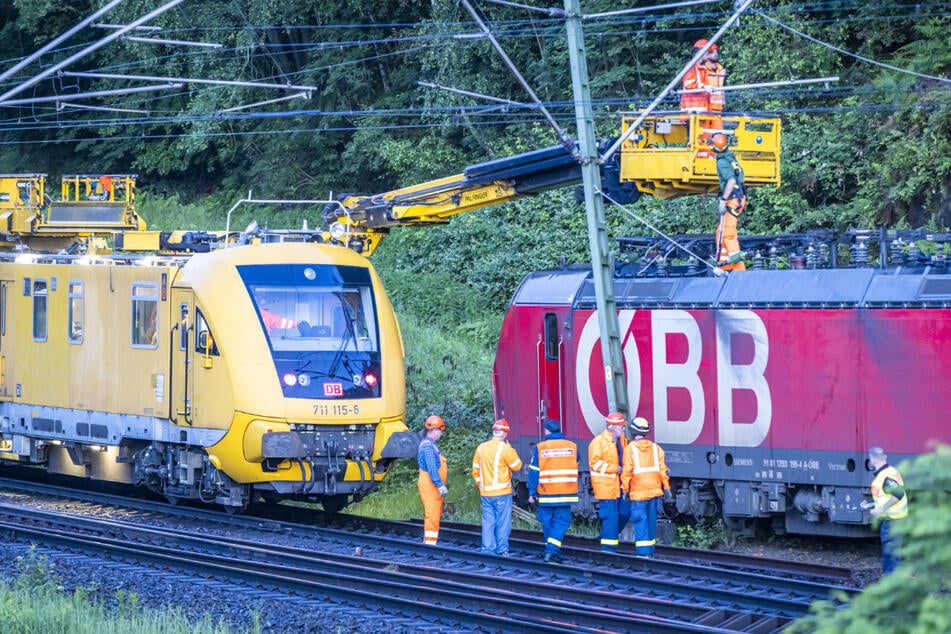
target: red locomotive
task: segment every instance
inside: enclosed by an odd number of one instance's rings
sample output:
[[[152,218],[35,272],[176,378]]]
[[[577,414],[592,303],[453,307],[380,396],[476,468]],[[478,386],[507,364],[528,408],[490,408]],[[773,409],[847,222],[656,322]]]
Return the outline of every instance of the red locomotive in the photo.
[[[861,505],[872,479],[866,460],[869,445],[885,446],[893,463],[927,451],[932,441],[951,442],[951,432],[944,417],[951,411],[951,395],[941,385],[951,374],[951,275],[944,256],[948,235],[935,236],[913,231],[884,233],[852,231],[838,238],[823,234],[743,239],[746,250],[754,252],[752,271],[712,277],[692,263],[673,265],[654,239],[628,239],[620,242],[637,257],[616,269],[615,283],[631,413],[653,421],[654,439],[665,448],[676,500],[666,511],[700,518],[721,515],[732,529],[750,529],[758,520],[770,520],[775,532],[852,536],[869,536],[869,514]],[[525,457],[541,436],[541,424],[549,417],[561,420],[566,434],[579,442],[582,457],[589,440],[603,429],[607,402],[591,268],[582,265],[532,273],[520,284],[503,321],[493,376],[496,413],[512,424],[511,441]],[[682,236],[675,241],[709,249],[709,237]],[[594,513],[590,492],[576,510],[585,516]],[[930,256],[919,251],[919,243],[927,239],[934,247]],[[847,253],[849,267],[839,267],[839,253]]]

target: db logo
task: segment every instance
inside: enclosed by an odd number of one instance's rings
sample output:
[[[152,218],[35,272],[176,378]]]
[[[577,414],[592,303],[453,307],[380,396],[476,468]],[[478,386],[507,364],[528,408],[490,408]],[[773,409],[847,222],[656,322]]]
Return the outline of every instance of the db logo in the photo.
[[[339,382],[333,383],[324,383],[323,390],[324,396],[331,397],[339,397],[344,395],[344,391],[343,384]]]

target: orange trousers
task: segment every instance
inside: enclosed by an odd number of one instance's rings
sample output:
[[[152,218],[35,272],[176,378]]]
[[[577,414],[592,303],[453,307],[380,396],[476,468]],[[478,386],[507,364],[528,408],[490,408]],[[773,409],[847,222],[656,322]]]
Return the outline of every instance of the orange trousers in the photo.
[[[720,269],[728,271],[739,271],[746,270],[745,262],[740,261],[733,264],[728,263],[728,258],[741,251],[738,239],[738,216],[745,208],[745,196],[742,200],[733,199],[727,202],[728,206],[738,211],[733,212],[729,211],[721,215],[720,222],[716,231],[716,242],[719,246],[719,255],[718,262]]]
[[[424,511],[424,544],[437,545],[441,517],[443,509],[443,498],[426,470],[419,469],[418,488]],[[447,481],[448,470],[445,456],[440,456],[440,463],[439,474],[444,483]]]

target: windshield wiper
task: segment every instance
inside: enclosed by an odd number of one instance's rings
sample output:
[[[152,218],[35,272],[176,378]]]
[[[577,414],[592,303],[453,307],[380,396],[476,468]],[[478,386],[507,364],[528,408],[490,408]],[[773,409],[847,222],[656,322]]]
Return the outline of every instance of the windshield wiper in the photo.
[[[336,374],[337,368],[343,357],[344,350],[351,341],[356,342],[354,330],[354,316],[350,307],[343,297],[343,293],[337,291],[336,295],[345,314],[345,329],[340,346],[336,352],[332,362],[328,371],[328,375],[333,378],[336,378]]]

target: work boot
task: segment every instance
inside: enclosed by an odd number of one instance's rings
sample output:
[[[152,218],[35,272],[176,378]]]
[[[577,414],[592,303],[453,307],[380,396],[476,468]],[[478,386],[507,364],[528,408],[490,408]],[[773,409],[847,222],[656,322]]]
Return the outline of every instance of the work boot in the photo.
[[[557,564],[562,562],[562,556],[557,553],[546,553],[543,560],[547,563],[555,563]]]

